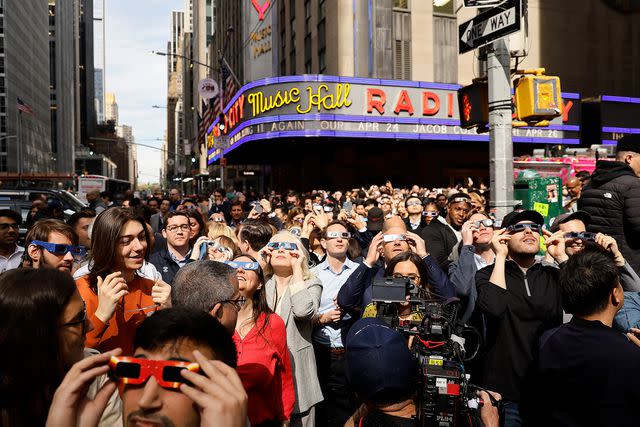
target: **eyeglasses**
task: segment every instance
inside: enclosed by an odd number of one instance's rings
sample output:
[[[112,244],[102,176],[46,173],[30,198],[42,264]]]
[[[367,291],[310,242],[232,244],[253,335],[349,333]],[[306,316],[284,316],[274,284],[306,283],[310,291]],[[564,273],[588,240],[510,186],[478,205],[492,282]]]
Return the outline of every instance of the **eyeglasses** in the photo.
[[[9,228],[11,228],[14,230],[19,230],[19,224],[15,223],[0,223],[0,231],[5,231]]]
[[[219,301],[221,305],[227,303],[233,305],[236,310],[237,311],[241,311],[240,310],[246,302],[246,298],[242,296],[241,296],[236,299]]]
[[[406,236],[399,234],[391,234],[387,235],[384,235],[383,237],[384,243],[386,243],[398,241],[404,241],[406,240]]]
[[[495,222],[491,219],[483,219],[485,220],[475,221],[473,224],[476,226],[474,227],[480,228],[481,225],[485,227],[486,228],[493,227],[494,223]]]
[[[292,242],[269,242],[267,246],[275,250],[280,250],[278,249],[282,248],[286,250],[297,250],[298,248],[297,244]]]
[[[347,232],[328,231],[326,234],[327,238],[327,239],[331,239],[338,238],[348,239],[351,237],[351,233]]]
[[[412,283],[417,284],[420,280],[420,276],[415,274],[403,275],[399,273],[394,273],[391,277],[398,279],[406,279],[411,281]]]
[[[191,227],[189,224],[184,224],[180,225],[174,225],[168,226],[167,225],[166,230],[170,232],[175,232],[179,229],[182,231],[189,231]]]
[[[70,252],[75,259],[80,259],[85,256],[86,250],[84,246],[77,246],[62,244],[58,244],[36,240],[34,240],[29,244],[34,245],[45,249],[49,252],[55,255],[61,256],[65,255]]]
[[[513,225],[512,225],[506,228],[511,233],[516,233],[521,232],[527,229],[528,229],[532,232],[536,233],[540,233],[541,229],[541,226],[537,224],[529,223],[521,223]]]
[[[569,233],[565,233],[563,237],[566,239],[576,240],[580,239],[581,240],[595,241],[596,233],[590,232],[567,232]]]
[[[139,385],[145,383],[152,375],[161,387],[173,389],[178,389],[181,384],[188,384],[187,380],[183,378],[180,372],[184,369],[200,374],[200,368],[199,364],[192,362],[165,360],[153,360],[128,357],[120,357],[112,356],[109,362],[109,376],[116,381],[123,384]]]
[[[237,269],[250,270],[254,271],[259,269],[260,267],[258,262],[254,262],[246,261],[247,262],[239,261],[225,261],[225,265],[226,264],[233,268]]]
[[[81,318],[77,320],[65,323],[64,323],[60,326],[73,326],[81,324],[83,325],[83,335],[84,333],[84,327],[87,317],[86,304],[83,304],[83,309],[81,313]]]
[[[438,216],[440,214],[437,212],[428,211],[424,212],[424,215],[428,217],[434,218]]]

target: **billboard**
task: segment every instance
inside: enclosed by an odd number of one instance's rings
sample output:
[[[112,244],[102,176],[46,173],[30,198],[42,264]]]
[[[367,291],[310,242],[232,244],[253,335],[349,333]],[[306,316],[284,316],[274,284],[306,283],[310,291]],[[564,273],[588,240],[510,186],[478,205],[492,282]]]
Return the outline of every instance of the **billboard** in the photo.
[[[270,0],[243,0],[244,4],[243,11],[243,40],[247,41],[242,50],[244,53],[244,75],[245,81],[253,81],[268,77],[275,75],[275,69],[277,62],[275,59],[276,45],[273,32],[273,28],[277,28],[275,24],[278,14],[274,10],[274,3]]]
[[[318,137],[388,138],[397,139],[479,141],[489,142],[488,134],[477,134],[475,130],[461,128],[457,94],[460,85],[449,84],[318,75],[305,75],[263,79],[245,85],[225,108],[224,121],[224,132],[222,136],[216,122],[207,130],[208,159],[209,165],[217,160],[223,151],[214,147],[216,138],[226,135],[229,139],[229,147],[224,150],[225,154],[247,142],[263,139],[293,137]],[[551,144],[580,144],[579,108],[580,98],[578,94],[564,93],[563,115],[552,121],[550,126],[542,128],[513,128],[513,142]]]

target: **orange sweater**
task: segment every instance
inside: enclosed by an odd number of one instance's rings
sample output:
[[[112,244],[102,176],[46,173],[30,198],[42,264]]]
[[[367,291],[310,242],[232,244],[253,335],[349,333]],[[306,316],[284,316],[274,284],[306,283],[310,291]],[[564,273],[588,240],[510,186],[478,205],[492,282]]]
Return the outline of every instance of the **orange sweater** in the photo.
[[[98,307],[98,295],[89,287],[89,275],[76,279],[76,284],[80,294],[86,305],[87,316],[92,322],[94,329],[86,333],[86,347],[92,348],[104,353],[118,347],[122,348],[122,356],[130,356],[133,352],[133,341],[136,329],[148,315],[154,312],[156,308],[150,308],[143,310],[135,310],[146,307],[155,306],[151,295],[154,281],[137,276],[128,285],[129,294],[124,297],[124,304],[120,302],[110,320],[106,324],[94,315]]]

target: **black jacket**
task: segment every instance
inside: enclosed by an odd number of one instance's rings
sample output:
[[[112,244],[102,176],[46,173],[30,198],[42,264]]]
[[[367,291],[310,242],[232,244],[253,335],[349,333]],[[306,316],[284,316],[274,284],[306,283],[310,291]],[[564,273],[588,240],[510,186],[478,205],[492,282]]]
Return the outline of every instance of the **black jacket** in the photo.
[[[428,224],[425,221],[423,216],[422,215],[420,219],[420,223],[418,226],[415,230],[412,230],[409,217],[404,218],[404,222],[406,226],[408,231],[411,231],[419,235],[422,231]]]
[[[428,253],[434,257],[442,269],[447,271],[449,263],[448,258],[455,245],[458,243],[458,239],[456,235],[450,227],[442,223],[437,219],[433,219],[430,224],[423,229],[419,235],[425,240]]]
[[[523,378],[531,365],[538,340],[544,331],[562,324],[562,302],[560,286],[558,282],[559,268],[538,263],[529,268],[525,276],[520,268],[514,261],[508,260],[505,267],[506,290],[490,282],[490,277],[493,271],[494,265],[487,266],[476,273],[476,284],[478,295],[475,308],[481,311],[486,320],[486,342],[483,351],[484,357],[480,362],[480,384],[486,389],[499,392],[505,400],[519,402]]]
[[[619,332],[598,321],[590,321],[574,317],[569,323],[546,332],[539,341],[539,359],[531,377],[531,386],[527,388],[523,396],[520,412],[527,426],[556,426],[571,427],[594,426],[640,426],[637,407],[640,400],[640,349]]]
[[[153,264],[161,275],[163,281],[169,284],[172,284],[174,278],[180,268],[178,264],[171,256],[167,248],[165,247],[157,251],[152,254],[149,259],[149,262]],[[191,262],[190,258],[187,263]]]
[[[587,227],[589,231],[607,234],[615,238],[624,257],[635,271],[640,271],[640,180],[629,166],[621,162],[605,161],[599,161],[590,181],[584,189],[578,202],[578,208],[589,213],[592,218],[591,224]]]

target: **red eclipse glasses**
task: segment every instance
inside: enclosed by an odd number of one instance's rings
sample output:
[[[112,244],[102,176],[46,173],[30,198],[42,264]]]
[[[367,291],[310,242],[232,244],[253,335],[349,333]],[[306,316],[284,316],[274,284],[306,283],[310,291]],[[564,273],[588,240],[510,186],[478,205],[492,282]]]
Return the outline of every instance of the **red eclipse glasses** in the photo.
[[[183,378],[180,372],[184,369],[200,374],[200,368],[198,363],[181,361],[165,360],[155,360],[112,356],[109,363],[109,376],[115,381],[121,384],[139,385],[145,383],[151,375],[161,387],[174,389],[178,389],[181,384],[190,384],[187,380]]]

